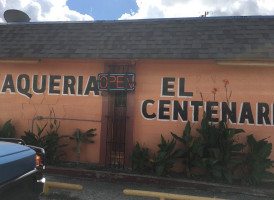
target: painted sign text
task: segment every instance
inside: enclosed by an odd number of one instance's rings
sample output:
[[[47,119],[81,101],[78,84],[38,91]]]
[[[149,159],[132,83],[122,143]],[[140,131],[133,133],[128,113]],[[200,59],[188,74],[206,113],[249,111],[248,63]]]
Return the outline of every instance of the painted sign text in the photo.
[[[191,121],[195,123],[199,121],[199,116],[202,116],[202,112],[206,111],[205,112],[209,121],[216,123],[222,120],[227,121],[227,120],[232,124],[237,124],[241,125],[246,123],[249,125],[257,125],[274,126],[274,103],[257,102],[254,106],[249,102],[231,102],[203,101],[190,101],[186,99],[181,101],[169,98],[156,101],[152,99],[148,99],[141,102],[141,113],[143,117],[148,120],[171,121],[177,121],[179,120],[183,122]],[[186,91],[185,86],[185,78],[178,78],[178,91],[175,91],[174,88],[175,78],[171,77],[162,77],[161,93],[161,97],[168,97],[191,98],[193,97],[193,92]],[[191,119],[188,117],[191,116]]]
[[[98,96],[99,94],[98,86],[96,76],[89,76],[87,80],[84,83],[84,77],[82,76],[75,77],[75,76],[48,75],[34,75],[31,77],[26,74],[21,74],[14,78],[12,74],[7,74],[4,79],[0,92],[2,94],[8,93],[13,94],[18,93],[29,98],[31,98],[33,94],[42,94],[46,92],[50,95],[67,95],[88,96],[91,92],[94,96]]]

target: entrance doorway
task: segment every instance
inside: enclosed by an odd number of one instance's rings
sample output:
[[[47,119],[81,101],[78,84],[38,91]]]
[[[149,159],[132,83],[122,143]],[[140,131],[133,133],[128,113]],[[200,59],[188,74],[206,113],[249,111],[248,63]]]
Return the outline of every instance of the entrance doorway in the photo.
[[[118,91],[109,90],[107,91],[101,92],[102,98],[102,121],[101,126],[100,149],[100,164],[103,165],[115,168],[131,168],[131,162],[130,157],[132,156],[133,148],[133,130],[134,118],[135,96],[135,91],[126,91],[128,90]],[[135,73],[135,65],[129,64],[116,64],[114,65],[106,65],[105,68],[104,73],[109,74],[113,73],[120,74],[126,74]]]
[[[106,164],[111,167],[118,168],[124,168],[125,160],[125,148],[126,136],[127,114],[127,91],[114,91],[109,93],[108,98],[109,98],[108,103],[107,129],[106,144]]]

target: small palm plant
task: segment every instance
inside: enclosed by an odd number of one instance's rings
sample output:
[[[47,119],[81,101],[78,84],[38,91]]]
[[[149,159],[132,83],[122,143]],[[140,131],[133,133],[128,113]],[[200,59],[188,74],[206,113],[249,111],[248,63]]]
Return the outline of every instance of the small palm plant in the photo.
[[[161,142],[162,143],[158,144],[159,149],[156,155],[154,155],[154,158],[149,161],[152,163],[152,168],[154,172],[155,172],[157,176],[164,176],[168,174],[171,170],[176,162],[178,162],[178,158],[180,158],[181,157],[183,153],[181,149],[175,150],[175,148],[176,142],[174,138],[171,141],[167,140],[161,135]]]
[[[26,134],[23,136],[21,136],[21,140],[22,138],[26,144],[40,147],[45,148],[46,146],[46,135],[42,135],[42,134],[44,131],[47,125],[47,122],[41,129],[37,123],[36,124],[37,134],[33,133],[35,132],[29,131],[25,131],[24,133]]]
[[[242,161],[239,157],[243,154],[241,153],[245,146],[244,144],[238,143],[235,136],[245,131],[241,129],[230,128],[226,125],[228,124],[224,121],[220,121],[218,126],[211,124],[206,116],[206,113],[203,113],[203,118],[201,122],[201,129],[197,129],[203,139],[204,147],[203,155],[202,160],[203,166],[209,176],[219,179],[223,179],[231,183],[232,183],[233,174],[236,168],[236,166],[242,163]]]
[[[97,134],[93,133],[96,129],[89,129],[88,131],[84,132],[82,132],[78,129],[76,129],[72,136],[68,137],[72,140],[75,140],[77,144],[76,148],[77,156],[77,165],[79,165],[80,160],[81,148],[81,144],[84,143],[93,143],[95,142],[91,139],[90,138],[95,136]]]
[[[192,169],[193,167],[197,167],[201,166],[201,158],[203,154],[203,150],[202,139],[201,137],[193,137],[191,134],[191,129],[190,122],[188,121],[183,132],[183,133],[182,137],[180,137],[175,134],[171,132],[172,135],[175,139],[183,144],[182,152],[183,152],[182,156],[183,160],[183,164],[186,165],[186,173],[187,177],[193,176]]]
[[[240,166],[242,170],[242,182],[249,185],[254,185],[258,184],[264,179],[270,179],[274,178],[274,174],[267,170],[272,168],[274,167],[273,162],[274,164],[274,161],[269,158],[270,155],[272,151],[272,144],[268,142],[266,138],[260,140],[256,140],[252,134],[248,136],[247,137],[247,141],[248,151],[244,158],[242,165]]]
[[[2,128],[2,130],[0,130],[0,137],[7,138],[13,138],[15,135],[15,128],[11,123],[11,119],[6,122],[5,123]]]
[[[135,146],[133,154],[131,158],[132,164],[133,171],[134,170],[142,172],[149,168],[148,166],[149,162],[149,149],[147,148],[141,147],[139,143],[137,142]]]

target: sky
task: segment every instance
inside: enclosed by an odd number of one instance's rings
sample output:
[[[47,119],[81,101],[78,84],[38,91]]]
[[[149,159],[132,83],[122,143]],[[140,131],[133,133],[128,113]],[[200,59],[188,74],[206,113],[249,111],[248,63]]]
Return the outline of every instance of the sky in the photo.
[[[274,15],[274,0],[0,0],[0,22],[5,22],[3,15],[4,11],[11,9],[15,9],[20,10],[28,14],[32,22],[47,21],[82,21],[105,20],[120,20],[139,19],[162,18],[200,17],[202,15],[206,12],[208,17],[213,16],[239,16],[262,15]]]

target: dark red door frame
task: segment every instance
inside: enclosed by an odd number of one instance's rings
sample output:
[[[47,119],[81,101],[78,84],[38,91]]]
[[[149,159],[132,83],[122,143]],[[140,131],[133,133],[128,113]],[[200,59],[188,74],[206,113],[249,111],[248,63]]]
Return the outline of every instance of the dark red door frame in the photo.
[[[134,117],[135,97],[135,93],[134,91],[130,91],[128,92],[127,93],[127,119],[126,128],[125,149],[125,158],[124,156],[125,162],[124,161],[126,169],[127,168],[131,168],[131,163],[130,158],[133,152],[133,133]],[[109,111],[109,103],[108,105],[109,98],[107,94],[107,92],[102,92],[102,111],[101,126],[100,147],[100,165],[105,165],[106,163],[106,152],[107,122],[108,118],[107,118]],[[104,73],[113,73],[113,66],[116,67],[122,66],[125,64],[118,64],[112,65],[106,64],[104,69]],[[129,71],[126,73],[135,73],[136,69],[136,66],[131,64],[130,66],[127,64],[129,67]]]

